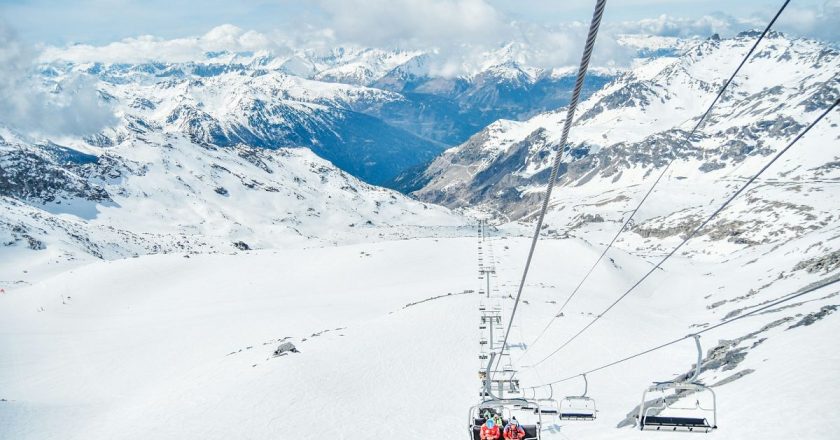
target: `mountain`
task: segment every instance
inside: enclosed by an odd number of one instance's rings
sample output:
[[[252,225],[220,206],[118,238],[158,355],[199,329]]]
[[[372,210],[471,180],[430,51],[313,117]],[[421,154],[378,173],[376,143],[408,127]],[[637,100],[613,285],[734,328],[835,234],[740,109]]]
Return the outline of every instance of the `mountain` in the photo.
[[[79,140],[71,145],[30,142],[7,129],[0,136],[0,252],[4,257],[2,280],[25,278],[50,268],[44,265],[105,259],[109,260],[156,253],[207,253],[290,246],[355,242],[372,236],[398,238],[407,234],[422,235],[435,230],[457,229],[464,221],[444,209],[408,199],[401,194],[361,182],[304,148],[260,148],[240,144],[223,147],[197,143],[186,134],[165,132],[133,126],[122,129],[124,138],[117,144],[94,148]]]
[[[439,67],[442,59],[430,52],[351,47],[339,47],[326,52],[303,49],[287,55],[267,52],[208,52],[191,61],[100,62],[74,56],[72,49],[56,50],[43,59],[39,78],[48,88],[61,89],[66,79],[83,72],[99,78],[102,95],[116,107],[119,114],[139,123],[188,134],[197,142],[220,146],[242,144],[266,148],[303,146],[366,182],[399,188],[399,177],[409,170],[427,164],[446,148],[461,143],[497,119],[523,119],[543,111],[554,109],[566,104],[574,79],[572,69],[543,69],[528,65],[528,47],[510,44],[485,55],[483,63],[459,74],[444,74]],[[616,70],[595,71],[583,93],[587,97],[615,76]],[[101,133],[93,146],[118,141],[115,133]]]
[[[698,382],[713,389],[717,397],[682,391],[666,398],[677,408],[660,416],[705,417],[716,424],[719,439],[833,439],[838,419],[829,409],[840,405],[836,335],[840,328],[840,223],[837,219],[840,202],[840,112],[830,114],[700,234],[653,272],[650,267],[838,96],[838,51],[820,43],[772,34],[698,135],[682,140],[754,37],[754,33],[727,40],[712,39],[672,52],[667,39],[652,47],[658,59],[644,61],[594,93],[581,106],[558,187],[519,302],[514,300],[532,244],[530,234],[564,116],[561,108],[520,121],[498,120],[413,175],[418,197],[447,203],[454,211],[364,183],[302,145],[279,146],[287,136],[307,143],[347,132],[339,116],[363,106],[401,102],[409,93],[298,78],[283,69],[314,76],[325,67],[317,58],[210,53],[211,63],[116,64],[54,66],[45,84],[56,87],[76,69],[90,69],[104,79],[99,96],[119,114],[117,125],[92,136],[36,136],[0,126],[0,438],[26,440],[283,438],[324,439],[348,437],[361,420],[366,437],[412,439],[465,435],[474,417],[463,417],[477,402],[488,334],[478,317],[487,306],[501,314],[508,355],[524,395],[549,408],[585,389],[597,403],[597,419],[581,422],[540,414],[541,439],[685,439],[686,432],[641,433],[636,419],[643,390],[654,384],[685,380],[697,362]],[[676,161],[626,231],[602,259],[604,248],[666,162]],[[488,70],[511,89],[544,75],[517,62]],[[496,217],[482,238],[460,213]],[[533,409],[506,408],[522,422],[535,423]],[[504,102],[498,93],[474,93],[475,102]],[[424,89],[446,94],[448,79],[440,78]],[[418,423],[417,408],[429,408],[433,423]],[[451,83],[470,90],[472,76]],[[792,414],[819,415],[796,424]],[[699,354],[689,336],[701,334]],[[476,270],[492,265],[490,279]]]
[[[99,65],[86,67],[86,71],[96,74],[103,79],[102,92],[114,102],[118,112],[133,125],[159,128],[165,132],[185,133],[196,143],[223,147],[241,144],[259,148],[306,147],[353,175],[375,184],[386,182],[408,167],[431,160],[444,146],[388,124],[380,119],[353,110],[362,103],[400,101],[402,97],[393,93],[365,87],[309,80],[279,72],[234,64],[204,65],[187,63],[179,65]],[[99,134],[92,144],[101,146],[116,142],[125,134],[117,132]],[[69,66],[70,71],[83,66]]]
[[[543,69],[531,67],[511,59],[496,59],[473,74],[446,78],[433,75],[430,71],[431,58],[418,57],[390,72],[371,86],[399,93],[407,99],[400,101],[390,101],[376,107],[363,109],[366,113],[373,114],[394,125],[449,145],[461,143],[497,119],[525,119],[543,111],[557,109],[568,103],[574,83],[574,71],[567,69]],[[583,90],[583,96],[588,96],[602,87],[615,76],[614,72],[596,69]]]
[[[768,156],[784,146],[840,94],[836,72],[840,70],[840,56],[835,48],[815,41],[791,38],[772,32],[727,91],[699,132],[686,142],[685,137],[758,34],[747,31],[730,40],[713,37],[672,56],[654,58],[623,74],[580,104],[552,204],[553,223],[571,228],[590,221],[618,221],[634,206],[660,169],[675,158],[674,166],[654,196],[662,198],[681,190],[680,197],[669,206],[673,210],[649,207],[639,214],[653,223],[634,225],[639,233],[674,235],[689,228],[708,204],[709,190],[720,197],[768,160]],[[420,188],[413,194],[420,199],[456,208],[480,208],[507,220],[529,219],[541,200],[565,116],[564,110],[540,114],[526,121],[497,121],[408,178],[409,185]],[[806,136],[773,172],[779,182],[764,181],[768,195],[753,200],[749,210],[789,210],[790,216],[775,225],[757,217],[746,222],[738,212],[730,212],[721,225],[723,236],[758,242],[767,238],[750,235],[802,233],[829,220],[830,200],[823,197],[788,197],[782,189],[798,181],[816,185],[836,179],[836,152],[823,146],[838,142],[836,111]],[[756,228],[759,222],[768,228],[759,234]]]

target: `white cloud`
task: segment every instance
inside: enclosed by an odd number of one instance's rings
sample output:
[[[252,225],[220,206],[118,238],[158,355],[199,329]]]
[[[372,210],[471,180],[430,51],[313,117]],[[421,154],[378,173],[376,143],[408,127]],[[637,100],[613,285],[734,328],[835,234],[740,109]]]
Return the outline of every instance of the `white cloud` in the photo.
[[[840,41],[840,0],[829,0],[824,3],[820,9],[809,9],[793,7],[789,7],[779,21],[779,29],[785,31],[811,38],[820,39],[826,41],[836,42]]]
[[[247,31],[229,24],[219,26],[200,36],[168,39],[151,36],[128,38],[102,46],[74,45],[64,48],[48,47],[43,51],[42,61],[67,60],[75,62],[180,62],[201,60],[208,51],[265,52],[282,55],[301,49],[322,54],[339,47],[360,47],[399,48],[433,52],[431,70],[437,74],[447,76],[469,73],[481,67],[509,42],[516,42],[519,60],[528,65],[542,68],[563,67],[577,64],[588,27],[588,21],[571,21],[548,25],[511,20],[486,0],[316,0],[314,4],[322,13],[315,22],[301,23],[268,32]],[[604,21],[591,63],[596,67],[625,67],[634,55],[633,49],[619,45],[616,36],[620,34],[641,34],[678,37],[706,37],[715,33],[727,37],[744,30],[764,27],[769,17],[738,18],[723,14],[714,14],[693,18],[684,18],[667,15],[633,21]],[[836,23],[840,21],[840,0],[830,0],[821,9],[801,10],[789,7],[775,28],[797,34],[830,39],[838,36]]]
[[[642,34],[673,37],[707,37],[713,34],[718,34],[722,36],[731,36],[739,32],[753,28],[767,26],[762,20],[754,19],[747,20],[719,14],[703,16],[698,18],[683,18],[664,15],[654,18],[623,22],[615,24],[614,27],[625,33]]]
[[[338,39],[374,46],[392,45],[396,42],[420,44],[430,46],[483,42],[490,38],[503,37],[509,27],[504,21],[504,17],[492,6],[483,0],[317,0],[317,4],[322,8],[328,18],[327,26],[335,30]]]
[[[51,84],[52,89],[47,90],[46,85],[38,82],[33,74],[35,60],[33,51],[17,39],[9,28],[0,23],[0,123],[6,124],[24,132],[40,135],[88,135],[94,133],[115,122],[113,110],[100,101],[94,79],[84,75],[73,75],[56,84]]]
[[[164,39],[148,35],[125,39],[102,46],[79,44],[64,48],[48,47],[42,52],[41,61],[52,61],[63,60],[79,63],[94,62],[115,63],[137,63],[154,61],[173,62],[185,62],[201,59],[207,51],[230,51],[234,52],[251,51],[267,51],[275,53],[287,50],[268,35],[253,31],[246,31],[228,23],[214,28],[202,36],[171,39]]]

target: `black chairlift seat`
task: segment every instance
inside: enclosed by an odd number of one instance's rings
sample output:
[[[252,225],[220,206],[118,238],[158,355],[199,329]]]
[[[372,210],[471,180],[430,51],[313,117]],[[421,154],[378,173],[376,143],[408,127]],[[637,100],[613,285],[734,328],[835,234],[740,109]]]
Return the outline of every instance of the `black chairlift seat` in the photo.
[[[520,425],[523,429],[524,430],[526,435],[525,438],[528,439],[534,439],[538,438],[537,435],[538,428],[537,425],[526,425],[522,424],[524,425]]]
[[[672,428],[669,430],[681,430],[694,431],[695,429],[699,431],[708,432],[716,427],[711,426],[706,418],[675,417],[655,416],[647,416],[642,419],[641,424],[642,429],[649,429],[662,430],[662,428]]]
[[[596,418],[594,413],[569,412],[561,412],[558,417],[562,420],[593,420]]]

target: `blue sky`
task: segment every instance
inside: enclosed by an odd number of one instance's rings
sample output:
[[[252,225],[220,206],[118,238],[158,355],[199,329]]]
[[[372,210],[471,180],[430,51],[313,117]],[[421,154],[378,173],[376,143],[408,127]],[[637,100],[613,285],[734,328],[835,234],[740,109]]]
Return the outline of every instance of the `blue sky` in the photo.
[[[296,28],[303,25],[336,30],[339,38],[360,38],[365,30],[379,30],[379,23],[391,23],[388,13],[399,15],[402,10],[408,15],[427,6],[433,11],[436,6],[442,11],[461,11],[468,30],[476,14],[493,14],[494,19],[507,21],[514,20],[544,25],[588,20],[595,0],[390,0],[386,3],[375,0],[321,0],[303,1],[281,0],[79,0],[71,1],[49,0],[0,0],[0,18],[25,42],[58,45],[73,43],[102,44],[139,35],[153,35],[164,39],[202,34],[220,24],[232,24],[244,29],[263,32]],[[783,2],[774,0],[611,0],[605,18],[609,22],[633,22],[665,16],[688,21],[677,22],[677,29],[690,29],[690,20],[699,20],[706,16],[725,17],[729,19],[759,22],[768,18]],[[840,0],[793,0],[779,25],[780,29],[835,42],[838,38],[836,19],[840,19]],[[431,33],[435,31],[434,23],[409,23],[401,16],[397,22],[412,36],[428,27]],[[401,27],[393,27],[377,34],[384,42],[400,38]],[[672,26],[662,32],[677,32]],[[435,21],[426,16],[418,20]],[[706,28],[700,27],[697,32],[702,33]],[[381,14],[374,9],[387,10]]]

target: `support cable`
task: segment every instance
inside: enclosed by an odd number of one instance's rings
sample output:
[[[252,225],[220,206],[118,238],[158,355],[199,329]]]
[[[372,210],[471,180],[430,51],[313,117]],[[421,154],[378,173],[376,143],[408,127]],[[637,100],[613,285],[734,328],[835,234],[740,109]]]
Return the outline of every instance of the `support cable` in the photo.
[[[749,312],[721,322],[713,326],[706,328],[695,333],[684,336],[631,355],[625,357],[609,363],[565,378],[522,389],[536,389],[561,383],[572,379],[599,371],[628,361],[678,343],[682,341],[716,329],[747,317],[755,315],[761,312],[818,290],[840,283],[840,275],[836,275],[805,287],[797,291]]]
[[[606,255],[618,238],[628,226],[636,214],[651,194],[676,159],[677,155],[674,155],[659,174],[652,185],[636,206],[591,267],[549,322],[536,338],[519,358],[524,358],[530,348],[538,342],[561,314],[569,303]],[[721,88],[711,103],[690,132],[684,137],[684,142],[688,142],[705,121],[735,77],[751,56],[791,0],[786,0],[747,53],[743,58],[738,66]]]
[[[782,149],[755,174],[750,178],[718,208],[689,234],[674,248],[636,282],[604,310],[579,331],[547,356],[531,366],[536,366],[540,364],[553,356],[581,335],[599,320],[622,300],[632,292],[659,268],[691,239],[693,238],[705,227],[736,198],[794,145],[820,121],[829,113],[840,104],[840,98],[838,98],[824,111],[792,140],[787,146]]]
[[[600,24],[606,4],[606,0],[597,0],[593,14],[587,38],[577,75],[575,86],[567,109],[567,113],[559,145],[559,150],[555,155],[550,175],[542,205],[519,286],[501,349],[505,349],[513,322],[526,280],[530,266],[548,206],[552,191],[556,181],[560,164],[564,155],[565,147],[573,120],[575,111],[578,104],[586,73],[597,36]],[[496,360],[497,369],[500,361]]]

